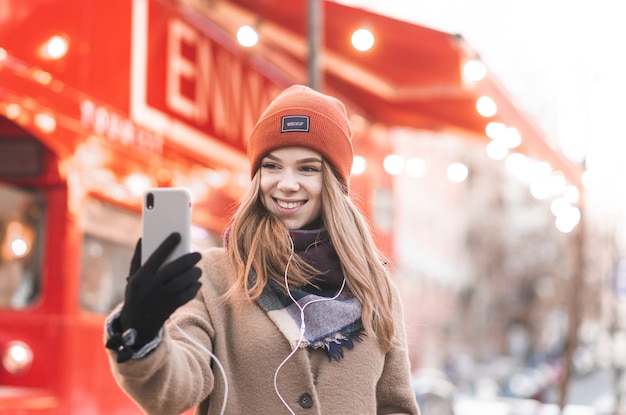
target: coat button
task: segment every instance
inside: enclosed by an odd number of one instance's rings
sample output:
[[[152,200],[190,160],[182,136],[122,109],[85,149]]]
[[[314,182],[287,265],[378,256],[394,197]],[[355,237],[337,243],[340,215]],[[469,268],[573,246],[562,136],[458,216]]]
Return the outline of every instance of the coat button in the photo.
[[[308,409],[312,407],[313,405],[313,400],[312,396],[308,393],[303,393],[300,397],[298,402],[302,408]]]

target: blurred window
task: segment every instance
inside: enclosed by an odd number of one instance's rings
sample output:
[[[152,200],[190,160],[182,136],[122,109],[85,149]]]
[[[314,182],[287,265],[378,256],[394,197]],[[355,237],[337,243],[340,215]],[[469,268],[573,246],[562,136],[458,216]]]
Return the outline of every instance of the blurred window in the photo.
[[[93,198],[88,200],[83,211],[82,221],[83,239],[80,279],[80,303],[83,310],[103,314],[110,312],[115,306],[122,301],[134,247],[141,232],[141,215],[135,212],[123,209],[111,204]]]
[[[21,309],[33,304],[39,296],[41,284],[41,266],[43,225],[45,209],[44,198],[41,192],[9,185],[0,182],[0,308],[6,308]]]
[[[109,313],[115,306],[123,301],[127,278],[129,273],[130,263],[136,243],[141,234],[141,214],[94,198],[87,200],[82,216],[83,242],[81,264],[80,303],[83,310],[103,314]],[[210,247],[219,245],[221,240],[217,234],[195,227],[192,231],[192,249],[200,251]]]

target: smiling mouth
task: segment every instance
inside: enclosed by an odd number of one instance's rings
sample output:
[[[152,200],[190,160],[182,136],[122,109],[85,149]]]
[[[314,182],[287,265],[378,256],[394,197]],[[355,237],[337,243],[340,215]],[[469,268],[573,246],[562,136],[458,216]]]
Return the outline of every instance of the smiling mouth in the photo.
[[[293,209],[303,205],[306,201],[298,201],[290,202],[277,199],[275,199],[276,203],[280,208],[289,209]]]

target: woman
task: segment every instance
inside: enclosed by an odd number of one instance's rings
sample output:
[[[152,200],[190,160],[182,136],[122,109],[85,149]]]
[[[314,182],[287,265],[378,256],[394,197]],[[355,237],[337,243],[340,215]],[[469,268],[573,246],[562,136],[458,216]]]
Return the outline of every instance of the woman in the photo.
[[[113,373],[121,386],[148,414],[177,414],[196,405],[196,414],[419,414],[410,380],[410,372],[400,301],[364,219],[349,198],[349,178],[353,157],[351,131],[342,102],[302,86],[291,86],[270,103],[250,135],[248,147],[252,182],[224,236],[224,248],[212,248],[201,255],[192,252],[158,269],[180,238],[175,234],[166,239],[143,267],[139,267],[140,243],[136,250],[123,307],[107,319],[107,342]]]

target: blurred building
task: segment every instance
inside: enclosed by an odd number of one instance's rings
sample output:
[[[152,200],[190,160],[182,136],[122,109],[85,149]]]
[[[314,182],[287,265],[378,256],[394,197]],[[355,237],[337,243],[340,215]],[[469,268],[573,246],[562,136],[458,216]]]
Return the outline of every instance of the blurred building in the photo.
[[[538,199],[530,192],[530,186],[511,171],[505,160],[494,160],[487,155],[484,143],[465,140],[455,135],[413,130],[398,129],[389,132],[393,153],[401,156],[405,161],[419,159],[422,168],[418,175],[406,169],[394,176],[392,205],[396,259],[395,275],[404,297],[412,358],[415,367],[435,367],[445,370],[460,383],[475,381],[484,375],[502,382],[519,368],[548,364],[559,371],[568,338],[568,327],[578,255],[584,255],[579,301],[575,305],[580,311],[580,326],[574,360],[574,376],[607,364],[607,348],[610,343],[611,299],[612,235],[589,219],[585,222],[584,251],[580,252],[576,231],[566,233],[558,231],[552,207],[555,196]],[[451,170],[458,162],[467,167],[467,177],[454,178]],[[493,365],[497,361],[505,362],[504,366]]]

